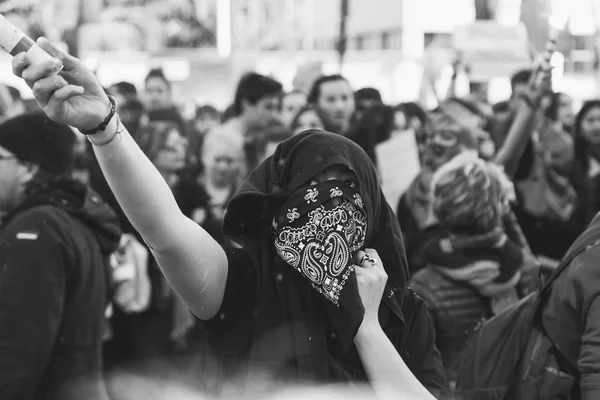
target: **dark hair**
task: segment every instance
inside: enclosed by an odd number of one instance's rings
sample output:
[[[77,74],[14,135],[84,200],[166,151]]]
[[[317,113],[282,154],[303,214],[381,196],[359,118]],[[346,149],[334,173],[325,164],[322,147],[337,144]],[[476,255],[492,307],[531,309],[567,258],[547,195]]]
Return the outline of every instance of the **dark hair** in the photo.
[[[203,106],[198,106],[195,113],[196,117],[197,118],[202,115],[208,115],[217,119],[221,118],[221,114],[214,106],[210,105],[201,105]]]
[[[112,85],[111,88],[115,90],[117,92],[125,97],[129,98],[133,98],[138,96],[138,94],[137,89],[135,85],[129,82],[122,81]]]
[[[149,121],[154,122],[171,122],[176,124],[178,129],[181,134],[185,136],[186,132],[185,123],[180,113],[173,107],[163,108],[152,110],[148,112],[148,117]]]
[[[306,96],[306,93],[303,91],[299,89],[294,89],[293,91],[281,93],[280,97],[279,98],[279,108],[281,112],[283,105],[283,100],[287,97],[296,94],[301,94]]]
[[[374,100],[381,103],[382,102],[382,98],[380,93],[377,89],[370,87],[366,87],[368,88],[363,88],[356,91],[354,95],[355,97],[355,101],[366,100]]]
[[[511,87],[514,91],[514,87],[519,84],[528,84],[532,76],[533,72],[531,69],[523,69],[518,71],[512,75],[510,81],[511,83]]]
[[[145,79],[145,85],[150,79],[155,78],[160,79],[164,81],[168,89],[172,88],[171,87],[171,82],[167,79],[163,69],[161,68],[152,68],[148,73]]]
[[[330,82],[343,81],[347,82],[349,84],[348,80],[341,75],[337,74],[332,75],[323,75],[316,79],[313,84],[307,98],[308,103],[313,104],[317,104],[321,94],[321,86],[326,83]]]
[[[313,112],[317,114],[317,115],[325,128],[325,120],[322,115],[318,108],[313,104],[308,104],[304,106],[296,113],[290,124],[290,129],[293,133],[296,129],[301,116],[305,113],[308,112]]]
[[[221,116],[221,123],[225,123],[231,119],[236,116],[235,110],[235,106],[232,104],[225,109]]]
[[[600,108],[600,100],[589,100],[583,104],[575,119],[574,131],[575,165],[573,178],[577,180],[584,176],[587,176],[587,172],[589,169],[589,161],[591,154],[591,149],[587,139],[583,136],[582,127],[583,120],[592,109]]]
[[[237,85],[233,107],[234,116],[239,116],[242,112],[242,105],[243,101],[246,101],[253,105],[254,105],[266,97],[277,96],[282,92],[283,88],[282,84],[271,78],[254,72],[250,72],[243,75]]]
[[[413,102],[406,102],[408,103],[403,103],[399,104],[403,107],[403,110],[408,120],[413,119],[411,118],[416,118],[420,120],[422,127],[426,123],[428,118],[427,113],[424,108],[417,103]]]

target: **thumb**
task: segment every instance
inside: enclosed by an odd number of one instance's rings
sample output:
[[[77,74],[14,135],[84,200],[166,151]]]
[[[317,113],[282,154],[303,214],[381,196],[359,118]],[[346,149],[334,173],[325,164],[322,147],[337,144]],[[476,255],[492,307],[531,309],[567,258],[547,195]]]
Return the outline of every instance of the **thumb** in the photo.
[[[44,50],[52,56],[61,60],[63,64],[65,69],[68,70],[72,69],[75,65],[76,59],[67,53],[64,52],[56,47],[52,44],[51,44],[49,40],[44,37],[41,37],[37,40],[37,44]]]

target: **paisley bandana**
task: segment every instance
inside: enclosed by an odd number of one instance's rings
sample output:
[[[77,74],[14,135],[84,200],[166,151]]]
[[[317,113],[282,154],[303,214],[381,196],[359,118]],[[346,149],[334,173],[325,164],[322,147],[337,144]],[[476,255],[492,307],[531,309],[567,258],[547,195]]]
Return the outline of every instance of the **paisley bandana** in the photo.
[[[327,299],[337,306],[344,286],[354,269],[354,255],[364,246],[367,229],[367,219],[363,201],[360,195],[341,181],[332,180],[299,190],[292,194],[276,215],[273,221],[274,243],[277,253],[285,262],[293,267],[309,281],[313,287]]]

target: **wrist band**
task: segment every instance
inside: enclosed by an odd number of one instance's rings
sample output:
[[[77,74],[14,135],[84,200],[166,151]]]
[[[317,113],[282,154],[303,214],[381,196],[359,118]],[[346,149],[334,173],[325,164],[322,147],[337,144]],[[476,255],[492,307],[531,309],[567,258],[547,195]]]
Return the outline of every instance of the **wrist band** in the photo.
[[[89,135],[86,136],[89,142],[96,147],[102,147],[107,145],[114,141],[117,136],[120,136],[123,130],[123,127],[121,123],[120,118],[119,119],[117,115],[117,125],[116,129],[114,133],[110,138],[106,140],[101,142],[97,142],[93,141]]]
[[[108,115],[104,120],[97,128],[90,130],[85,130],[79,129],[79,131],[83,134],[87,136],[95,134],[99,132],[100,131],[104,131],[115,114],[116,112],[116,106],[117,108],[116,100],[113,96],[109,95],[108,96],[109,100],[111,103],[111,110],[110,110]]]

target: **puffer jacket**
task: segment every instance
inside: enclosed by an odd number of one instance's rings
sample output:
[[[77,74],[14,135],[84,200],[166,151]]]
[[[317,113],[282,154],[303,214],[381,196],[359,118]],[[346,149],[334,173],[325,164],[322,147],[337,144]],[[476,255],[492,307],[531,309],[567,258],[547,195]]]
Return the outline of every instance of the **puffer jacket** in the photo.
[[[460,354],[464,348],[471,334],[478,324],[492,316],[489,299],[481,295],[477,290],[466,283],[452,280],[440,272],[435,267],[429,266],[414,274],[409,285],[419,296],[423,298],[432,317],[436,333],[436,346],[440,351],[446,374],[451,382],[455,380],[458,372]],[[517,287],[520,297],[523,297],[539,287],[538,270],[537,266],[530,266],[526,269],[523,269],[521,279]]]

